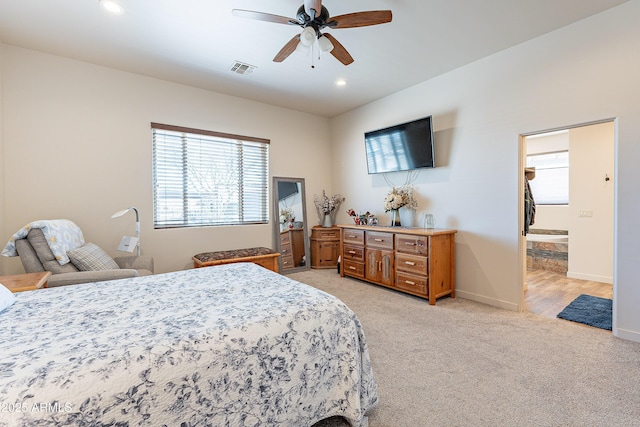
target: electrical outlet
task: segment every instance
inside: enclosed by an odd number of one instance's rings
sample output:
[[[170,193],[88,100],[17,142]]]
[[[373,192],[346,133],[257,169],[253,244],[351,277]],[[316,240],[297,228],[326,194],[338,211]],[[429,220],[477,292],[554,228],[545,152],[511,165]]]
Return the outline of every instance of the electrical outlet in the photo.
[[[593,210],[580,210],[579,213],[579,217],[593,217]]]

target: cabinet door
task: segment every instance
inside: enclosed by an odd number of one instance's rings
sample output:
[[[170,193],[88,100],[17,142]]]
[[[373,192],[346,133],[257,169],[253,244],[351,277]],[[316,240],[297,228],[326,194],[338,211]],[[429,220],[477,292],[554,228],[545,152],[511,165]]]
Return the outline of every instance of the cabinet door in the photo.
[[[318,261],[320,267],[329,267],[336,266],[337,262],[339,246],[339,242],[320,242],[318,246],[319,257]]]
[[[393,251],[384,250],[378,249],[366,248],[365,254],[366,264],[365,278],[375,283],[376,283],[388,286],[392,286],[394,281],[393,256]]]

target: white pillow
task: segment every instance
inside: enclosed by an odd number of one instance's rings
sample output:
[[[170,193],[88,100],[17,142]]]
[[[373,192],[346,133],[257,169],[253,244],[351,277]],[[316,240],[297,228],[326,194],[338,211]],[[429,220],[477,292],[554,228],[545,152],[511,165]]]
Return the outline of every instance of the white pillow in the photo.
[[[115,261],[105,252],[98,246],[92,243],[87,243],[80,247],[69,251],[68,250],[67,254],[74,265],[81,271],[89,271],[106,270],[119,269],[119,267]]]
[[[0,284],[0,312],[4,311],[4,310],[12,305],[15,301],[15,295],[8,289],[4,286],[5,285]]]

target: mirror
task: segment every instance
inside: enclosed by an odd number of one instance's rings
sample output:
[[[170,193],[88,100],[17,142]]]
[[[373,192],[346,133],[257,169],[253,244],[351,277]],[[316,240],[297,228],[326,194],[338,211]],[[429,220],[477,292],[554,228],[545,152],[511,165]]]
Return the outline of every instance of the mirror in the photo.
[[[305,182],[303,178],[295,178],[273,177],[273,210],[274,238],[275,248],[281,255],[279,259],[279,270],[281,274],[287,274],[292,272],[310,269],[310,255],[307,227],[305,188]]]

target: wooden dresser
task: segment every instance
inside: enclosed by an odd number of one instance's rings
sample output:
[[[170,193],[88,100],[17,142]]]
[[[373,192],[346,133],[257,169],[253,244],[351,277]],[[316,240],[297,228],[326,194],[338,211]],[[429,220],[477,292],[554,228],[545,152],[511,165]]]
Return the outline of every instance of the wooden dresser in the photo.
[[[286,270],[292,268],[304,265],[305,259],[304,246],[304,229],[300,228],[294,228],[292,229],[288,229],[280,233],[280,242],[281,246],[280,249],[282,270]]]
[[[424,298],[432,305],[436,304],[436,299],[443,296],[455,297],[455,230],[447,229],[433,229],[394,227],[339,225],[341,232],[340,242],[341,268],[341,276],[349,276]]]
[[[311,251],[311,268],[319,269],[328,268],[336,268],[339,254],[340,238],[340,228],[336,227],[327,228],[318,225],[312,228],[310,241]]]

